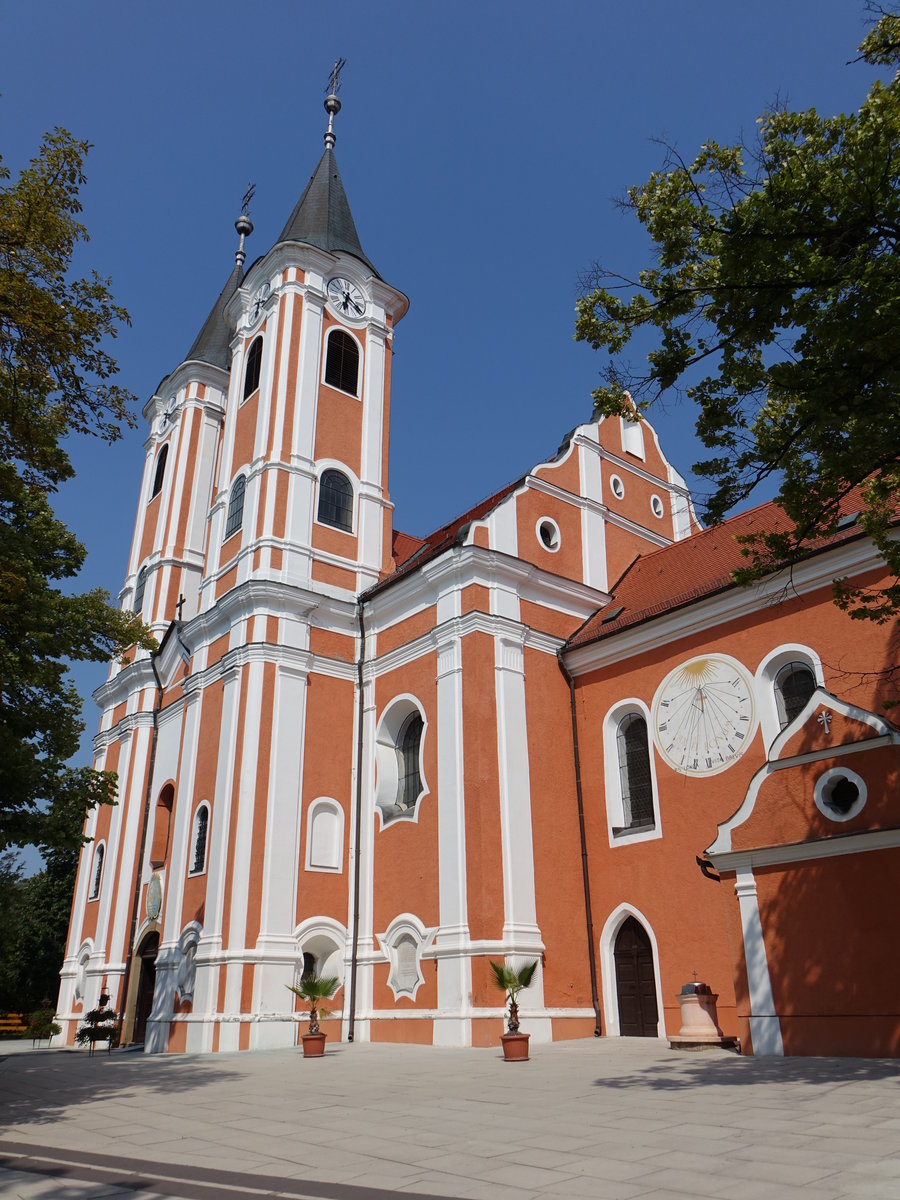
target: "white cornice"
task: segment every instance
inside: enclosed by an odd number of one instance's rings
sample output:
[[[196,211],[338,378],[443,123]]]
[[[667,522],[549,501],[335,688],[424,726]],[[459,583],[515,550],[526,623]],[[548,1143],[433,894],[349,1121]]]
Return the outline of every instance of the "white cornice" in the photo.
[[[731,584],[724,591],[692,601],[586,645],[569,650],[565,656],[567,669],[576,676],[617,664],[635,655],[643,654],[778,604],[784,596],[802,596],[823,587],[830,587],[836,578],[863,573],[884,564],[868,539],[860,539],[819,554],[746,588]]]
[[[528,475],[525,481],[526,485],[557,500],[581,509],[592,511],[599,514],[608,522],[650,542],[658,549],[672,544],[672,539],[656,533],[641,524],[626,517],[599,501],[570,492],[533,475]],[[658,484],[662,482],[655,477],[647,476]],[[513,497],[508,496],[500,504]]]
[[[153,711],[142,711],[127,714],[113,727],[100,731],[93,739],[93,747],[95,755],[100,753],[109,747],[112,743],[122,740],[136,730],[142,727],[153,728]]]
[[[895,827],[842,835],[811,841],[765,846],[733,852],[719,852],[707,851],[707,857],[717,871],[749,871],[760,867],[812,861],[820,859],[900,847],[900,827]]]
[[[690,500],[691,496],[686,486],[677,484],[670,480],[653,474],[645,469],[638,466],[634,460],[617,455],[609,450],[598,442],[584,435],[579,431],[574,435],[573,440],[577,445],[587,447],[600,457],[654,485]],[[668,462],[660,451],[662,460],[669,466]]]
[[[199,360],[185,360],[169,375],[163,378],[142,410],[143,415],[149,422],[158,415],[158,410],[166,403],[165,394],[179,391],[183,388],[188,388],[191,383],[201,383],[208,389],[212,389],[214,395],[208,395],[203,398],[191,396],[182,401],[182,405],[192,403],[221,415],[224,411],[230,371]]]
[[[156,690],[156,681],[149,655],[145,655],[123,667],[113,678],[100,685],[93,693],[93,697],[98,706],[102,708],[115,707],[124,702],[136,692],[149,688]]]

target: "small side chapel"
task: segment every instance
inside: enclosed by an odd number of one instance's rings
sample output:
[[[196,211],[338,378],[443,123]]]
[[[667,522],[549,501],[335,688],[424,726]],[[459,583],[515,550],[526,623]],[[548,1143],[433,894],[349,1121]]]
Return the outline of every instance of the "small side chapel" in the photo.
[[[705,530],[649,423],[606,418],[576,427],[549,459],[424,539],[395,529],[388,484],[392,344],[408,298],[382,278],[361,245],[334,154],[337,87],[330,91],[324,154],[272,248],[245,270],[248,206],[239,218],[236,263],[191,348],[143,408],[150,428],[123,603],[154,629],[160,648],[116,663],[95,696],[102,710],[94,766],[118,773],[118,804],[88,814],[58,1004],[67,1043],[102,992],[123,1016],[122,1040],[154,1053],[295,1046],[304,1016],[288,986],[309,968],[342,980],[327,1028],[332,1038],[484,1046],[498,1042],[504,998],[493,986],[488,960],[539,961],[519,1013],[533,1044],[568,1038],[679,1035],[681,987],[699,978],[712,989],[720,1032],[754,1054],[900,1055],[897,879],[900,875],[899,730],[885,716],[885,668],[897,663],[897,628],[851,621],[831,603],[832,580],[877,581],[884,566],[857,524],[858,496],[848,496],[838,532],[797,567],[746,590],[733,585],[738,536],[785,520],[772,503]]]

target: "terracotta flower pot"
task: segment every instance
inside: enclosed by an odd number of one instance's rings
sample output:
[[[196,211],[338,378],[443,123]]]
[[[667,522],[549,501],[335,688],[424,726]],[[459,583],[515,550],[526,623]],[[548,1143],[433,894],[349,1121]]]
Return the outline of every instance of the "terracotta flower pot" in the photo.
[[[301,1035],[302,1040],[303,1054],[304,1057],[320,1057],[324,1055],[327,1034],[320,1032],[316,1034],[305,1034]]]
[[[527,1061],[529,1057],[529,1042],[530,1034],[519,1033],[511,1034],[507,1033],[500,1036],[503,1048],[505,1061]]]

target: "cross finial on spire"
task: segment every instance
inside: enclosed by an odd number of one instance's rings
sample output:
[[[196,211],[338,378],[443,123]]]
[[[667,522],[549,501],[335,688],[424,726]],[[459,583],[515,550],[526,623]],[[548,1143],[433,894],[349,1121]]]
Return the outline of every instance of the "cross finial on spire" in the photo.
[[[241,213],[235,224],[236,230],[239,234],[239,247],[235,254],[236,264],[241,268],[245,260],[244,241],[246,236],[250,235],[254,228],[249,216],[250,204],[255,194],[256,187],[255,183],[250,182],[242,200]]]
[[[324,105],[329,118],[327,130],[324,137],[326,149],[332,149],[336,140],[336,136],[334,132],[334,118],[341,108],[341,103],[337,94],[341,87],[340,74],[346,64],[346,59],[340,57],[333,65],[326,90],[326,97]]]

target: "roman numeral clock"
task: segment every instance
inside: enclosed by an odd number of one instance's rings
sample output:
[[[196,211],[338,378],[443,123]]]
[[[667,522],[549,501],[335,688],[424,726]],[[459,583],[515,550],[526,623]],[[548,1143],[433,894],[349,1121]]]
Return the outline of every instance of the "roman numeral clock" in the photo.
[[[678,772],[692,776],[714,775],[733,765],[749,746],[758,725],[753,680],[741,664],[729,656],[716,654],[693,658],[671,671],[657,690],[652,707],[652,727],[657,749],[665,761]]]

